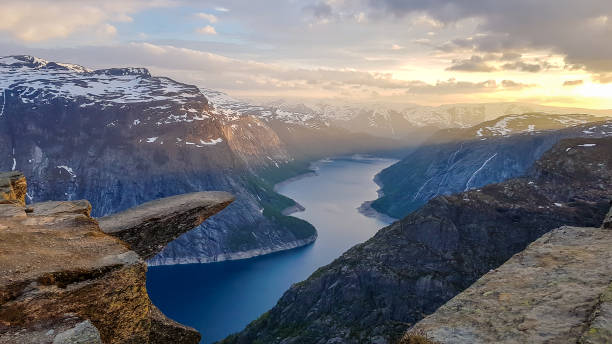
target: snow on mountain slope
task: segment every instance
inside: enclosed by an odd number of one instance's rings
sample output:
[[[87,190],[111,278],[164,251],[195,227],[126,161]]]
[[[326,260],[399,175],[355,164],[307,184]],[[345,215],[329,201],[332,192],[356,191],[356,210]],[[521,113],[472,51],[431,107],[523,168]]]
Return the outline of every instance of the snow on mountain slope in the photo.
[[[319,116],[323,121],[354,131],[366,132],[374,135],[399,138],[410,137],[426,128],[434,129],[455,128],[468,128],[482,122],[489,121],[504,115],[532,113],[536,112],[550,114],[590,114],[602,116],[612,116],[612,110],[599,110],[545,106],[533,104],[517,103],[450,104],[433,107],[429,106],[373,103],[334,104],[319,102],[305,103],[277,100],[262,104],[277,107],[285,111],[311,113],[315,116]]]
[[[560,115],[533,113],[526,113],[519,115],[509,115],[500,117],[494,120],[481,123],[471,128],[470,129],[476,137],[505,136],[520,133],[538,132],[546,130],[556,130],[598,121],[609,119],[609,117],[602,117],[580,114],[574,114]],[[593,126],[593,130],[597,127]]]
[[[29,56],[12,56],[0,58],[0,89],[4,90],[10,88],[16,90],[23,102],[38,103],[47,102],[51,99],[60,97],[73,100],[80,99],[90,101],[81,105],[85,107],[96,103],[102,103],[106,106],[116,106],[133,103],[156,101],[166,101],[186,105],[184,109],[188,114],[200,113],[202,109],[195,109],[188,107],[189,103],[203,96],[196,87],[179,83],[170,79],[161,77],[151,77],[150,73],[145,68],[117,68],[97,70],[93,71],[77,65],[51,62]]]
[[[317,113],[311,112],[288,111],[282,108],[265,105],[258,105],[233,98],[222,92],[205,88],[201,88],[202,93],[210,100],[215,111],[223,116],[225,122],[230,123],[237,120],[241,117],[248,116],[254,116],[266,122],[277,120],[292,125],[297,125],[312,128],[317,128],[329,126]]]

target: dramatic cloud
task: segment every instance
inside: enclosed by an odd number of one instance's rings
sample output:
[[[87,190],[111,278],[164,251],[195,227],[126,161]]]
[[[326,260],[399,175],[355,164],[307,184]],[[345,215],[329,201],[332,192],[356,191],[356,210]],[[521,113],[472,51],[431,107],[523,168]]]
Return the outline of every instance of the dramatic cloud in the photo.
[[[477,0],[465,1],[457,0],[417,1],[389,0],[369,0],[370,11],[390,14],[396,17],[401,17],[417,13],[424,13],[446,25],[470,18],[479,20],[478,36],[448,41],[447,47],[466,48],[470,47],[482,52],[502,52],[508,49],[550,49],[556,53],[565,55],[567,64],[579,66],[595,73],[603,73],[612,72],[612,45],[608,43],[612,33],[612,0],[591,0],[578,2],[571,0],[525,0],[503,1]]]
[[[584,106],[612,107],[612,99],[602,83],[612,82],[612,22],[612,1],[605,0],[520,0],[508,1],[486,0],[308,0],[295,1],[193,0],[20,0],[4,3],[0,17],[0,48],[11,46],[15,49],[0,49],[4,53],[29,53],[53,59],[95,66],[129,65],[150,67],[154,73],[165,74],[186,82],[224,90],[234,95],[279,96],[288,94],[306,97],[339,97],[429,103],[499,100],[517,101],[539,99],[558,102],[574,98]],[[564,80],[584,80],[580,87],[563,87]]]

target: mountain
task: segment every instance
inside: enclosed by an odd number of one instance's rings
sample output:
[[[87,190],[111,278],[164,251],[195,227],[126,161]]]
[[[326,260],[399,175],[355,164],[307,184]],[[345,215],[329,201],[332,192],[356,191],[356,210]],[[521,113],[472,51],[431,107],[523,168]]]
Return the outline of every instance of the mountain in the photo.
[[[393,343],[413,324],[468,287],[481,276],[500,265],[545,233],[562,225],[599,227],[610,207],[612,178],[612,137],[564,139],[544,154],[523,177],[448,196],[438,196],[413,213],[381,230],[369,240],[350,249],[332,263],[315,271],[307,280],[293,285],[272,309],[250,324],[241,332],[226,339],[221,343]]]
[[[153,199],[183,193],[205,190],[230,191],[237,199],[227,210],[169,244],[150,264],[167,264],[215,261],[248,257],[308,244],[317,238],[315,229],[305,221],[282,215],[282,210],[296,203],[272,191],[275,182],[307,170],[309,160],[331,155],[395,149],[400,146],[395,141],[347,132],[343,129],[311,126],[307,121],[294,122],[286,118],[266,118],[263,114],[232,110],[230,102],[211,103],[206,96],[212,93],[163,77],[152,76],[145,68],[118,68],[91,70],[77,65],[51,62],[29,56],[0,57],[0,169],[23,171],[30,182],[28,201],[89,199],[94,207],[92,215],[98,217],[114,213]]]
[[[262,102],[264,104],[279,108],[288,113],[309,113],[313,117],[317,117],[326,122],[354,132],[362,132],[378,136],[407,140],[413,142],[419,142],[434,134],[436,130],[448,128],[466,128],[510,114],[540,113],[553,114],[591,114],[601,116],[612,116],[612,110],[599,110],[545,106],[533,104],[519,103],[450,104],[433,107],[409,104],[353,103],[349,104],[317,102],[304,102],[284,100]]]
[[[445,195],[468,190],[522,175],[541,155],[561,139],[571,137],[599,137],[612,136],[612,120],[607,120],[603,117],[584,115],[551,115],[533,113],[520,115],[509,115],[468,128],[442,130],[399,162],[377,174],[377,180],[382,187],[381,192],[382,196],[370,205],[375,209],[396,218],[400,218],[425,204],[428,200],[440,195]]]
[[[612,342],[612,324],[611,320],[612,298],[612,286],[609,273],[612,269],[612,231],[604,228],[588,228],[564,226],[547,233],[499,267],[489,272],[468,288],[411,328],[400,343],[415,343],[417,338],[426,336],[432,342],[463,344],[486,343],[607,343]]]

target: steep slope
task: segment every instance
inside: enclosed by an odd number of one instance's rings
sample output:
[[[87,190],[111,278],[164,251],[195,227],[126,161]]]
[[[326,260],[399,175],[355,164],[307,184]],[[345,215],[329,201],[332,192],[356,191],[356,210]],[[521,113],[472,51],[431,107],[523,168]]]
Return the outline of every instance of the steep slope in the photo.
[[[372,203],[372,208],[396,218],[400,218],[425,204],[428,200],[437,196],[459,192],[522,175],[541,155],[561,139],[571,137],[601,137],[612,136],[612,121],[599,122],[601,117],[582,115],[564,115],[524,114],[506,116],[469,128],[440,131],[437,135],[396,164],[384,170],[377,176],[377,180],[382,186],[382,197]]]
[[[109,69],[92,71],[79,66],[54,63],[27,56],[0,58],[0,85],[1,91],[0,133],[0,169],[21,169],[30,182],[28,201],[89,199],[94,207],[93,217],[107,215],[156,198],[203,190],[224,190],[236,194],[236,201],[222,215],[214,217],[203,226],[179,238],[149,262],[156,264],[212,261],[243,257],[294,247],[312,242],[316,237],[315,229],[306,222],[280,214],[279,210],[294,203],[272,191],[272,186],[252,171],[258,168],[279,169],[290,161],[285,150],[279,146],[271,129],[255,119],[241,119],[244,128],[259,123],[254,129],[234,134],[226,125],[224,117],[215,112],[198,88],[161,77],[152,77],[146,69],[136,68]]]
[[[406,343],[416,333],[426,333],[431,340],[444,344],[509,343],[608,343],[612,341],[612,279],[610,275],[612,268],[612,231],[598,228],[561,227],[546,234],[496,269],[488,273],[467,289],[439,308],[436,312],[417,323],[404,337]]]
[[[252,323],[242,332],[226,339],[223,343],[389,343],[396,339],[411,325],[436,309],[490,270],[497,267],[543,234],[562,225],[599,226],[610,207],[612,178],[612,138],[580,138],[562,140],[538,160],[528,174],[523,177],[450,196],[439,196],[429,201],[425,206],[390,226],[382,229],[371,239],[350,249],[335,261],[312,274],[306,281],[293,285],[283,296],[274,308]]]

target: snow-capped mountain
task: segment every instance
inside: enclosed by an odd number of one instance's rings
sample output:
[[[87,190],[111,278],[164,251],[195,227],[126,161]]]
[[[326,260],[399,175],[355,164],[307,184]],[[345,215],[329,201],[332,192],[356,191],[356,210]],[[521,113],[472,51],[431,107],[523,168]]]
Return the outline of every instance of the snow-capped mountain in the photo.
[[[379,136],[403,139],[425,132],[430,134],[437,129],[454,128],[467,128],[482,122],[489,121],[508,114],[542,113],[551,114],[589,114],[601,116],[612,116],[612,110],[598,110],[574,108],[544,106],[535,104],[515,103],[452,104],[438,106],[434,107],[430,106],[370,103],[358,104],[333,104],[317,102],[305,103],[278,100],[264,103],[289,112],[310,113],[321,118],[321,120],[332,125],[339,126],[355,132],[363,132]]]
[[[312,120],[266,109],[255,111],[253,106],[233,100],[229,97],[163,77],[153,76],[145,68],[115,68],[95,70],[72,64],[51,62],[31,56],[0,57],[0,170],[21,170],[28,179],[28,201],[88,199],[92,203],[94,217],[110,214],[150,200],[179,193],[206,190],[224,190],[236,195],[236,201],[220,214],[172,243],[158,256],[152,260],[153,264],[203,262],[245,257],[282,250],[309,243],[317,236],[314,228],[304,221],[282,215],[281,211],[294,203],[272,191],[275,179],[301,170],[309,159],[319,159],[326,156],[396,148],[397,142],[348,133],[344,130],[315,124]]]

